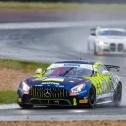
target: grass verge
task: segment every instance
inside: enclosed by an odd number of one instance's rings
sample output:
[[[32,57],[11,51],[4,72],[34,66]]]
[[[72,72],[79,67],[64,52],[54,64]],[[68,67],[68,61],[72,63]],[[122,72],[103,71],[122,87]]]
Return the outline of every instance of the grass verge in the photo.
[[[7,104],[12,103],[16,103],[17,97],[17,92],[15,91],[0,91],[0,104]]]
[[[0,59],[0,68],[4,68],[16,70],[20,70],[26,72],[31,72],[31,73],[35,71],[33,70],[36,70],[38,68],[42,68],[44,70],[50,65],[46,63],[29,62],[27,61],[21,61],[6,59]]]
[[[47,9],[49,10],[62,9],[60,10],[65,9],[63,10],[69,9],[67,10],[72,9],[89,9],[104,10],[104,11],[111,10],[126,10],[126,5],[124,4],[97,4],[81,3],[59,3],[61,2],[57,3],[50,3],[34,2],[0,2],[0,8],[14,8],[12,9],[17,8],[17,9],[21,8],[34,9]]]

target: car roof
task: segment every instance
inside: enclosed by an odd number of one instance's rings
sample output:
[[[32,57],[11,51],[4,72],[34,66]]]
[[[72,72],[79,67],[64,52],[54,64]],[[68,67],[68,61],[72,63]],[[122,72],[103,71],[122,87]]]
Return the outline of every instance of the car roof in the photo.
[[[84,60],[72,60],[70,61],[69,59],[68,61],[64,61],[54,62],[57,63],[72,63],[85,64],[89,64],[94,65],[95,63],[95,62]]]
[[[114,30],[124,32],[126,32],[126,30],[122,28],[106,28],[98,27],[97,30]]]

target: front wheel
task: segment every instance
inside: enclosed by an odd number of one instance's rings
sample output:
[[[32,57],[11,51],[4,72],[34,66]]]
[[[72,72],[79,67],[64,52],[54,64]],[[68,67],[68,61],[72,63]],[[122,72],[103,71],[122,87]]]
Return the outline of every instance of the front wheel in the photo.
[[[94,42],[94,55],[97,55],[96,44]]]
[[[96,91],[94,87],[91,87],[90,91],[89,92],[88,100],[89,100],[88,104],[89,108],[94,108],[96,104]]]
[[[122,85],[123,84],[119,83],[114,93],[113,98],[113,102],[114,106],[119,106],[121,102],[122,96]]]

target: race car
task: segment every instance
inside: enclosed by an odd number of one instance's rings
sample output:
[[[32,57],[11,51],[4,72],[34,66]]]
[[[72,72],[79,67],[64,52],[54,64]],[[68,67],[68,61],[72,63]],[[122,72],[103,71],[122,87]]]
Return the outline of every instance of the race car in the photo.
[[[126,52],[126,33],[125,29],[117,28],[109,28],[95,27],[97,28],[93,28],[90,30],[90,34],[88,38],[88,49],[91,54],[98,55],[115,54],[125,54]]]
[[[121,101],[122,93],[122,84],[118,76],[115,73],[117,72],[112,72],[112,69],[119,70],[118,66],[109,65],[105,65],[101,62],[97,62],[85,61],[79,60],[81,61],[62,61],[51,64],[43,73],[41,69],[37,69],[34,75],[20,82],[18,90],[18,96],[17,101],[20,107],[25,108],[31,108],[37,106],[75,106],[88,107],[92,108],[99,104],[106,104],[110,103],[114,105],[119,106]]]

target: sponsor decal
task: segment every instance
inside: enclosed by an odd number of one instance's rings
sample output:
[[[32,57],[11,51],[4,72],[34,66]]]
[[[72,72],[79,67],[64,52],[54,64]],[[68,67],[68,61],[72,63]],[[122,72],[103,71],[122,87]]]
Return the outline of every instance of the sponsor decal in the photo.
[[[67,63],[66,64],[65,62],[64,67],[80,67],[80,64]]]
[[[88,99],[83,99],[78,101],[80,102],[78,103],[83,104],[88,103]]]
[[[33,81],[33,82],[36,81],[41,81],[47,78],[48,77],[43,77],[39,78],[35,78]]]
[[[51,81],[59,82],[63,82],[65,80],[62,78],[47,78],[42,81],[46,82]]]
[[[47,68],[50,69],[55,69],[53,68],[63,67],[65,65],[60,63],[58,64],[52,64]]]
[[[60,84],[57,82],[43,82],[40,84],[45,85],[55,85],[59,86]]]
[[[35,87],[42,87],[42,85],[35,85]]]
[[[93,70],[93,66],[89,64],[81,64],[67,63],[62,64],[64,63],[56,63],[58,64],[53,64],[48,67],[48,69],[52,69],[60,67],[71,67],[82,68],[86,69]]]

